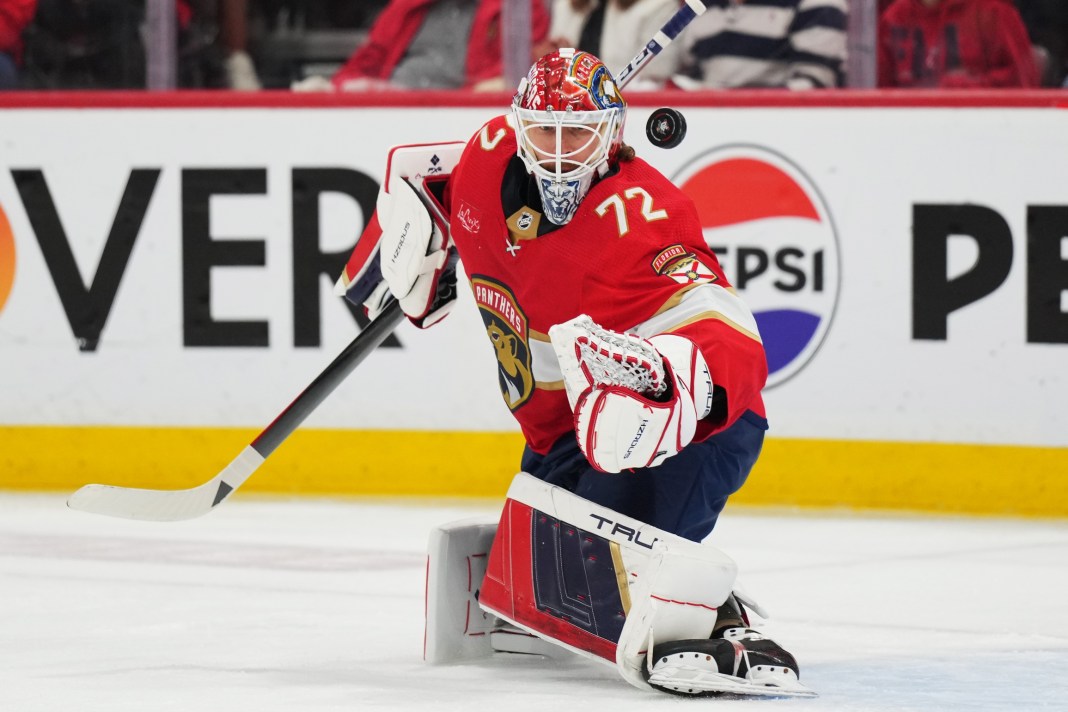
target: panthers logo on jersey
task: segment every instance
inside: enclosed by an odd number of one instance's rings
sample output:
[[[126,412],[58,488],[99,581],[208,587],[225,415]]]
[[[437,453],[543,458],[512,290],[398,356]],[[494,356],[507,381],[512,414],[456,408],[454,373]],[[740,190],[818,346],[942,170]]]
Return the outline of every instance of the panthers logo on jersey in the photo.
[[[531,365],[531,354],[528,345],[528,320],[520,309],[514,296],[507,287],[487,277],[475,276],[471,280],[472,290],[489,338],[495,350],[498,364],[498,375],[502,396],[510,410],[514,411],[528,401],[534,391],[534,381]]]

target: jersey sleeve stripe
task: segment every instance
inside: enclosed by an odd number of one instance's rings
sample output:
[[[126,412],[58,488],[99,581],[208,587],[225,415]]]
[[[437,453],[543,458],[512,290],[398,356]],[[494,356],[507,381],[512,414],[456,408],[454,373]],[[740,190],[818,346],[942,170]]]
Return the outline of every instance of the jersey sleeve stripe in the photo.
[[[715,319],[723,322],[750,338],[762,343],[755,318],[747,306],[735,293],[716,284],[704,283],[693,287],[688,287],[678,292],[650,319],[636,326],[632,331],[646,338],[659,334],[675,331],[686,325],[705,319]]]

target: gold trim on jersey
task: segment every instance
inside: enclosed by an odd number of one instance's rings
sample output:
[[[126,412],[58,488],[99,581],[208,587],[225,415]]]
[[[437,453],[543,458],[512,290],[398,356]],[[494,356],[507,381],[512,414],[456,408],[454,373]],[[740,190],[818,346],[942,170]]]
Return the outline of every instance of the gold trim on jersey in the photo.
[[[682,321],[665,330],[663,333],[672,333],[688,325],[707,319],[719,321],[748,337],[761,343],[763,342],[758,335],[743,327],[720,312],[712,311],[706,311]]]
[[[693,283],[684,286],[678,290],[655,312],[654,317],[669,310],[679,305],[686,293],[701,285],[698,283]]]
[[[718,310],[707,310],[692,316],[666,329],[661,333],[671,333],[703,319],[712,319],[720,321],[750,338],[762,343],[762,339],[755,333],[739,324]],[[694,283],[682,287],[678,290],[655,312],[654,317],[662,314],[680,305],[685,295],[691,290],[701,286],[706,283]],[[734,293],[733,288],[725,290]]]

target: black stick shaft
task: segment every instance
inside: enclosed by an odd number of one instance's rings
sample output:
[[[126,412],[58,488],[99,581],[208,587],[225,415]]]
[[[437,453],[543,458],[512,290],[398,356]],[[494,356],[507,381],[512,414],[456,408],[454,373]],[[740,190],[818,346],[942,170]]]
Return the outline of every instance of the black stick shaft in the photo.
[[[282,413],[254,439],[250,446],[265,459],[304,422],[307,417],[346,379],[357,366],[389,336],[405,317],[398,301],[392,300],[382,313],[376,318],[302,391]]]

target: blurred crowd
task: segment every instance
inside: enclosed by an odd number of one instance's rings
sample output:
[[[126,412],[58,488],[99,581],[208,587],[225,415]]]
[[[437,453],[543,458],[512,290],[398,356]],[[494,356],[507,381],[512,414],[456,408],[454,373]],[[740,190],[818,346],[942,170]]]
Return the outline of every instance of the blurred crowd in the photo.
[[[1023,88],[1068,86],[1068,0],[704,0],[708,8],[628,89],[671,89],[694,90],[752,88],[824,89],[850,86],[848,52],[866,51],[879,87],[923,88]],[[174,5],[177,48],[173,61],[177,87],[243,90],[354,91],[373,89],[453,89],[498,90],[506,87],[502,16],[516,10],[500,0],[170,0]],[[146,6],[155,0],[0,0],[0,89],[120,89],[145,87],[149,58]],[[680,0],[531,0],[521,13],[531,35],[520,44],[534,58],[563,45],[594,52],[615,70],[623,67],[680,6]]]

